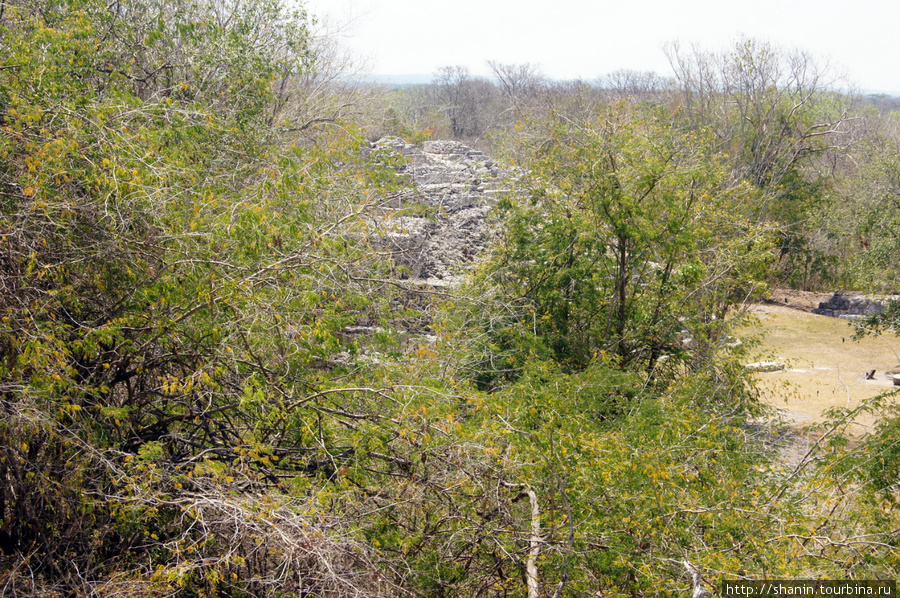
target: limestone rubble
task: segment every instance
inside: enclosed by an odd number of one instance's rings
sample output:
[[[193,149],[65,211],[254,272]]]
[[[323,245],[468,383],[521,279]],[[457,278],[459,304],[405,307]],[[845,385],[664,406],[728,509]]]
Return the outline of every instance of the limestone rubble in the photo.
[[[486,216],[506,189],[510,174],[509,170],[501,168],[483,153],[456,141],[428,141],[415,145],[396,138],[385,138],[373,144],[373,149],[389,150],[405,156],[404,163],[397,167],[399,172],[409,177],[410,191],[403,197],[402,206],[425,205],[424,215],[399,215],[391,219],[392,227],[382,236],[382,245],[393,253],[394,261],[401,268],[400,278],[416,279],[431,286],[448,286],[459,280],[471,264],[484,253],[491,236]]]

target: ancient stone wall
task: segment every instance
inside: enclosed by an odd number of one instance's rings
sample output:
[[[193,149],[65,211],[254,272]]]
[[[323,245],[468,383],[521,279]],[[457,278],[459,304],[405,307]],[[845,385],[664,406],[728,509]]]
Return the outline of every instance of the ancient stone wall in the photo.
[[[403,155],[406,163],[398,167],[399,172],[408,176],[412,184],[411,190],[402,200],[403,207],[419,204],[426,207],[424,215],[404,215],[391,218],[393,226],[382,237],[383,246],[391,251],[398,266],[404,269],[403,277],[423,280],[434,286],[445,286],[460,278],[464,271],[487,247],[491,234],[486,222],[487,214],[496,203],[498,197],[506,192],[510,174],[509,170],[500,168],[482,152],[455,141],[427,141],[417,146],[396,138],[386,138],[375,143],[374,148],[391,150]]]
[[[819,303],[819,308],[812,311],[817,314],[848,319],[867,317],[885,311],[890,301],[900,300],[900,295],[884,295],[880,296],[851,292],[840,291],[833,294],[829,301]]]

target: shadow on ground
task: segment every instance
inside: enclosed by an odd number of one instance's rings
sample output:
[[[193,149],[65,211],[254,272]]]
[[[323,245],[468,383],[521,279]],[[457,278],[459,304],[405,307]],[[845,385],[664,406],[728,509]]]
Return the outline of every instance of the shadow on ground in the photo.
[[[781,411],[786,422],[803,425],[824,421],[823,412],[833,407],[854,408],[866,399],[894,390],[893,374],[900,373],[900,337],[893,335],[868,336],[858,341],[853,339],[854,330],[847,320],[812,314],[805,310],[817,306],[816,294],[808,294],[797,308],[787,307],[784,301],[754,306],[750,309],[758,317],[758,326],[745,330],[747,334],[761,331],[763,335],[759,358],[785,364],[784,370],[757,373],[764,402]],[[863,415],[855,419],[848,432],[857,437],[871,430],[874,420],[871,415]],[[866,375],[875,370],[870,380]]]

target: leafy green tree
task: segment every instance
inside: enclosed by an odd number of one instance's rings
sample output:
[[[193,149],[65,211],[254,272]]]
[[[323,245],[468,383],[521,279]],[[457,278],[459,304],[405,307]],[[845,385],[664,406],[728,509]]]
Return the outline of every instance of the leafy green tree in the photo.
[[[898,213],[900,193],[900,162],[896,159],[900,135],[896,116],[879,117],[869,114],[868,118],[870,135],[858,143],[848,167],[837,182],[829,188],[822,203],[811,216],[811,225],[820,232],[814,239],[819,250],[840,262],[840,267],[835,269],[847,287],[890,293],[896,291],[896,257],[900,248],[898,241]]]
[[[351,541],[318,525],[312,514],[306,528],[289,514],[315,512],[319,493],[356,449],[342,422],[371,418],[388,394],[344,380],[352,355],[361,349],[343,330],[350,324],[383,324],[391,292],[368,287],[390,267],[368,244],[380,218],[380,206],[397,181],[364,150],[364,138],[351,126],[318,128],[290,98],[303,90],[297,79],[310,59],[305,18],[276,2],[83,2],[3,4],[0,24],[5,63],[0,72],[0,230],[3,248],[0,300],[0,390],[4,417],[0,432],[0,539],[6,588],[15,593],[89,593],[120,578],[137,593],[235,594],[283,591],[300,583],[284,572],[300,568],[305,586],[324,593],[352,578],[361,586],[378,587],[375,564]],[[282,493],[297,478],[320,481],[304,505]],[[311,537],[322,538],[321,552],[298,552]],[[359,568],[338,565],[358,557]],[[271,499],[258,499],[270,487]]]
[[[713,348],[725,341],[724,318],[729,307],[759,293],[769,244],[766,230],[751,219],[757,196],[747,186],[732,183],[721,161],[709,148],[711,140],[698,133],[683,133],[658,114],[618,105],[600,113],[591,123],[554,122],[527,135],[520,151],[528,176],[521,192],[500,204],[504,242],[499,244],[479,280],[510,315],[503,320],[485,323],[486,340],[502,352],[520,341],[512,339],[532,335],[555,361],[575,369],[583,368],[601,353],[614,354],[621,367],[642,369],[652,377],[663,360],[672,365],[696,358],[698,366]],[[511,354],[501,367],[515,370],[509,360],[519,359]],[[695,344],[696,350],[690,358],[686,344]]]
[[[593,117],[521,124],[522,191],[501,205],[501,245],[472,287],[478,296],[402,288],[376,240],[400,210],[395,158],[370,148],[353,123],[339,120],[341,101],[309,98],[322,57],[313,52],[305,16],[271,0],[181,2],[75,0],[53,3],[24,0],[0,8],[0,219],[0,594],[175,596],[552,596],[681,594],[688,585],[679,562],[686,557],[708,577],[896,576],[896,510],[884,507],[894,471],[824,441],[785,471],[769,439],[743,417],[755,404],[742,366],[718,350],[728,343],[725,310],[755,291],[768,255],[768,231],[753,220],[760,195],[734,181],[702,128],[686,133],[662,113],[621,105],[599,112],[590,93],[571,100],[571,112]],[[436,342],[393,334],[426,295],[450,302]],[[890,425],[875,444],[878,456],[893,456]]]
[[[708,52],[695,48],[687,51],[677,44],[669,45],[667,53],[681,91],[679,101],[684,121],[689,127],[700,126],[713,131],[718,151],[728,156],[735,177],[745,179],[767,195],[769,199],[758,203],[758,217],[780,226],[778,268],[785,284],[808,285],[829,266],[808,241],[813,232],[805,229],[804,224],[820,197],[829,169],[815,169],[816,161],[846,150],[853,138],[846,134],[855,118],[853,95],[840,92],[842,82],[829,65],[802,51],[781,49],[757,40],[742,39],[726,52]],[[814,265],[819,270],[813,274],[808,273]]]
[[[748,419],[736,405],[752,402],[741,365],[722,363],[718,376],[707,370],[674,378],[666,386],[645,384],[641,373],[622,371],[611,355],[577,372],[565,372],[551,363],[532,360],[517,381],[489,394],[455,386],[409,387],[394,435],[386,437],[383,452],[398,460],[389,466],[394,479],[369,500],[384,517],[366,530],[367,538],[404,574],[405,586],[429,595],[582,596],[600,592],[613,596],[683,595],[691,589],[681,561],[688,560],[701,570],[708,588],[731,579],[892,577],[896,572],[897,512],[864,480],[864,465],[881,474],[880,461],[862,450],[848,450],[839,433],[849,420],[841,417],[820,430],[821,440],[807,443]],[[428,360],[418,361],[420,384],[425,384]],[[888,431],[880,442],[895,448]],[[442,370],[443,356],[436,356],[432,365]]]

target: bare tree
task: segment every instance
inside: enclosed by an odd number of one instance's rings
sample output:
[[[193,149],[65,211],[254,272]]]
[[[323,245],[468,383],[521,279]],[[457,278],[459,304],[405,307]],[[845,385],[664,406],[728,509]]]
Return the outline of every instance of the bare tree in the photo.
[[[667,99],[674,89],[675,83],[672,79],[663,77],[655,72],[649,71],[617,70],[601,78],[599,82],[600,87],[610,93],[612,99],[624,99],[634,101],[650,101]]]
[[[766,43],[747,39],[737,42],[729,52],[714,53],[695,47],[685,51],[678,43],[668,44],[666,51],[680,88],[680,102],[691,124],[713,127],[723,150],[733,157],[739,174],[760,188],[771,189],[779,185],[790,172],[795,170],[803,158],[833,149],[832,141],[847,125],[853,103],[849,95],[840,93],[844,80],[827,64],[800,50],[783,50]]]
[[[763,195],[756,217],[780,227],[778,275],[788,284],[807,284],[809,265],[820,258],[811,253],[805,222],[830,173],[819,165],[822,161],[834,163],[834,155],[846,152],[854,137],[850,132],[854,118],[855,98],[847,90],[842,78],[828,63],[799,50],[787,50],[750,39],[739,40],[728,52],[708,52],[696,47],[684,51],[677,43],[669,45],[666,50],[680,87],[680,105],[688,126],[709,130],[715,137],[720,153],[728,156],[734,177],[751,182]]]
[[[456,138],[481,137],[494,123],[496,110],[495,105],[497,90],[493,83],[483,78],[473,77],[466,66],[447,66],[439,68],[432,83],[432,92],[448,118],[452,136]]]
[[[539,100],[546,88],[547,80],[540,72],[538,66],[530,63],[512,64],[505,64],[494,61],[488,61],[488,65],[499,84],[501,94],[506,104],[515,109],[519,115],[523,115],[528,108],[533,106]]]

